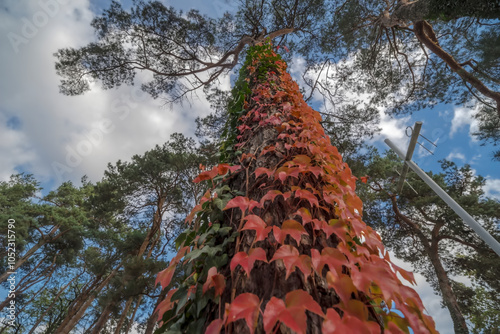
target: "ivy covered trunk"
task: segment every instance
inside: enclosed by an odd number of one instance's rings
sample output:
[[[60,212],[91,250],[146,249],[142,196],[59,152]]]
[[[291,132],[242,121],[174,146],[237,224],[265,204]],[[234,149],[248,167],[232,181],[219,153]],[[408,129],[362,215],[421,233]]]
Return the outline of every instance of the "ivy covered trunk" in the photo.
[[[436,333],[432,319],[424,314],[421,300],[413,289],[402,284],[396,273],[413,283],[413,275],[392,264],[378,234],[361,221],[362,203],[354,192],[356,179],[322,129],[320,115],[305,103],[297,85],[286,71],[286,65],[269,44],[251,46],[233,93],[225,141],[221,149],[223,162],[209,171],[203,171],[194,182],[207,182],[209,189],[187,219],[190,227],[180,235],[176,242],[178,253],[167,268],[159,274],[157,280],[168,292],[165,299],[157,308],[162,332],[173,333],[408,333],[409,327],[416,333]],[[174,273],[182,276],[181,280],[171,284]]]

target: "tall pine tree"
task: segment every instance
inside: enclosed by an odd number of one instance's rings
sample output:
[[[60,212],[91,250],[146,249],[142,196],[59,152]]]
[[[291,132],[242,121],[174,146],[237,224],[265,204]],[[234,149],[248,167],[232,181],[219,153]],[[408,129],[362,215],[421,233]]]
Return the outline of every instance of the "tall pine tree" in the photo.
[[[378,234],[361,220],[362,203],[354,192],[356,179],[320,126],[321,116],[305,103],[297,85],[286,71],[286,64],[272,49],[271,44],[260,44],[250,48],[234,89],[225,134],[225,141],[221,148],[223,162],[212,169],[201,173],[195,181],[208,183],[210,188],[188,217],[191,226],[175,241],[179,251],[168,267],[158,275],[157,281],[168,290],[167,296],[157,309],[163,332],[202,333],[292,333],[380,333],[382,329],[387,333],[408,332],[409,328],[418,333],[436,333],[432,319],[423,313],[423,306],[416,292],[402,283],[397,276],[398,271],[407,281],[414,282],[413,275],[392,264]],[[175,271],[182,273],[184,280],[175,286],[169,286]]]

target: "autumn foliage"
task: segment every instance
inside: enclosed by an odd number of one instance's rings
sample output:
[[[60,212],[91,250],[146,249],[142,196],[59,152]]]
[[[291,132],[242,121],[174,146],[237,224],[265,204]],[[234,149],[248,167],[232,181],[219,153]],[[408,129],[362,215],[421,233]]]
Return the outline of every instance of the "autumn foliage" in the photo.
[[[188,217],[190,227],[177,239],[178,255],[171,260],[170,266],[158,274],[157,282],[169,292],[158,308],[158,317],[165,332],[238,333],[285,333],[291,330],[298,333],[382,333],[409,333],[410,328],[416,333],[436,333],[432,319],[424,314],[421,300],[413,289],[402,284],[397,274],[414,284],[413,275],[391,263],[379,235],[362,221],[362,202],[355,193],[356,179],[320,125],[321,116],[305,103],[297,85],[286,71],[286,65],[269,44],[251,47],[234,94],[239,110],[232,110],[234,136],[228,135],[227,146],[235,153],[226,155],[226,161],[210,170],[202,172],[195,181],[206,182],[210,188]],[[175,270],[182,274],[182,282],[170,287]]]

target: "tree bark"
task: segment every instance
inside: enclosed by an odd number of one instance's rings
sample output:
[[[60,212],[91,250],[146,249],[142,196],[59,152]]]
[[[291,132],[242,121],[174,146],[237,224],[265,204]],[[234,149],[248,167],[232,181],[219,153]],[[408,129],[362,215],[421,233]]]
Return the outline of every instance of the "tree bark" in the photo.
[[[446,63],[452,71],[456,73],[466,82],[470,84],[485,96],[494,100],[497,106],[498,115],[500,116],[500,93],[490,90],[483,82],[463,68],[452,56],[440,47],[431,25],[426,21],[416,21],[414,24],[414,32],[419,41]]]
[[[36,244],[25,253],[25,255],[15,263],[14,268],[0,275],[0,283],[4,282],[7,278],[9,276],[8,272],[15,271],[43,246],[48,243],[52,242],[56,240],[68,231],[61,232],[55,236],[52,235],[61,227],[56,225],[51,230],[47,236],[40,239],[37,244]]]
[[[439,288],[442,294],[444,302],[449,312],[453,322],[455,334],[469,334],[465,319],[460,309],[446,272],[439,257],[438,250],[438,235],[440,226],[435,226],[430,241],[420,229],[419,225],[406,216],[401,213],[397,205],[396,198],[395,196],[391,196],[393,210],[397,217],[410,228],[419,239],[425,250],[426,255],[431,262],[438,280]]]
[[[143,296],[141,295],[140,295],[137,300],[133,311],[128,324],[126,328],[125,334],[127,334],[129,333],[133,326],[135,317],[137,313],[137,311],[142,301]]]
[[[439,286],[443,297],[443,300],[450,313],[454,326],[454,330],[456,334],[469,334],[465,319],[460,309],[446,272],[439,257],[437,243],[435,241],[428,251],[428,256],[433,266],[435,272],[438,279]]]
[[[59,290],[57,294],[54,298],[52,302],[49,306],[42,314],[37,320],[37,321],[33,326],[28,334],[32,334],[38,327],[38,325],[42,322],[43,318],[47,315],[47,313],[51,311],[60,296],[67,288],[67,287],[71,285],[71,283],[81,276],[81,274],[76,276],[69,282]]]
[[[117,326],[115,330],[115,334],[120,334],[120,332],[126,318],[127,318],[130,307],[133,301],[133,297],[129,297],[124,308],[121,313],[122,313],[120,318],[117,324]]]
[[[65,321],[61,324],[57,330],[57,334],[68,334],[75,326],[82,317],[87,309],[95,299],[97,295],[109,282],[116,274],[121,266],[120,264],[109,274],[108,274],[107,278],[103,281],[94,289],[90,290],[82,304],[74,311],[72,316],[66,317]]]
[[[152,334],[155,329],[155,328],[157,321],[158,315],[156,311],[156,310],[158,306],[165,298],[167,294],[167,289],[163,289],[160,294],[155,305],[153,313],[150,315],[147,321],[147,326],[145,331],[144,334]]]
[[[111,310],[114,305],[113,303],[108,303],[102,312],[98,320],[95,324],[92,329],[92,334],[99,334],[104,326],[105,326],[109,318],[111,311]]]
[[[391,286],[400,296],[385,290],[385,298],[397,300],[408,322],[408,326],[421,333],[432,330],[433,322],[418,309],[422,304],[413,290],[403,286],[392,270],[379,236],[361,220],[362,204],[354,192],[356,180],[320,124],[321,116],[306,104],[298,86],[286,71],[286,65],[267,42],[250,49],[247,60],[234,89],[235,105],[230,105],[228,125],[234,126],[234,141],[230,137],[221,150],[242,152],[222,157],[230,164],[234,164],[237,171],[218,183],[207,194],[217,193],[216,187],[227,187],[232,194],[242,194],[233,198],[213,224],[228,226],[239,233],[235,240],[223,250],[231,260],[217,268],[218,277],[226,282],[216,292],[218,300],[207,305],[199,319],[204,321],[204,328],[220,325],[224,334],[248,333],[249,323],[243,320],[235,321],[236,315],[231,315],[234,307],[240,309],[240,297],[252,298],[256,332],[291,333],[298,330],[287,320],[278,318],[280,304],[289,306],[309,300],[309,312],[297,309],[289,315],[301,323],[300,333],[318,334],[334,327],[340,332],[351,326],[353,331],[369,332],[383,331],[384,325],[381,314],[376,312],[371,286]],[[193,224],[196,233],[198,228],[210,228],[212,223],[203,211]],[[258,251],[261,258],[246,269],[240,260]],[[363,310],[358,328],[353,311],[348,305],[356,304]],[[184,262],[188,268],[204,266],[205,258],[189,261]],[[216,275],[198,279],[198,289],[204,280],[203,292]],[[414,301],[417,308],[407,309],[401,295]],[[199,179],[212,175],[223,166],[219,165],[216,169],[202,173]],[[206,247],[202,241],[192,243],[193,251]],[[173,319],[179,319],[181,328],[184,306]],[[330,262],[335,258],[339,261],[322,266],[320,261]],[[183,256],[186,246],[179,251],[179,259]],[[191,278],[191,269],[186,269],[185,275]],[[409,317],[414,312],[419,316]]]

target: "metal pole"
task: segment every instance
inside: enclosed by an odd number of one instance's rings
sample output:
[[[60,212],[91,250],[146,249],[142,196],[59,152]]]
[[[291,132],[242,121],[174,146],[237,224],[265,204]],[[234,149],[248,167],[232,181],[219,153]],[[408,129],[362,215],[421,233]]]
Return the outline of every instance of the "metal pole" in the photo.
[[[422,122],[415,122],[414,128],[412,134],[406,155],[405,160],[406,161],[411,161],[414,150],[417,143],[420,131],[422,126]],[[402,191],[405,181],[406,175],[408,171],[408,165],[404,164],[403,167],[402,174],[401,172],[399,183],[398,183],[396,192],[399,193]]]
[[[405,161],[405,163],[433,189],[435,193],[449,205],[464,221],[468,225],[500,256],[500,243],[495,239],[477,222],[461,207],[421,169],[412,161]],[[405,154],[388,139],[384,142],[403,159],[405,159]]]

